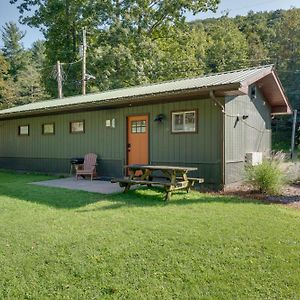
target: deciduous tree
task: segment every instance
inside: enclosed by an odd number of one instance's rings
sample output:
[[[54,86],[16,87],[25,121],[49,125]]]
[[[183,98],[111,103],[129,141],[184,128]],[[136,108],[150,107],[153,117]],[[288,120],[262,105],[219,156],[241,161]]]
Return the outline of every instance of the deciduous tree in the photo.
[[[239,30],[235,23],[227,17],[224,17],[217,22],[210,22],[206,25],[206,29],[209,43],[206,54],[207,64],[207,72],[219,72],[223,71],[232,70],[248,66],[248,47],[247,42],[245,37]]]
[[[46,40],[46,57],[48,65],[54,65],[58,59],[64,62],[72,62],[78,59],[78,47],[80,43],[81,30],[84,25],[88,28],[89,58],[93,59],[87,67],[97,73],[98,81],[94,84],[102,89],[119,87],[153,80],[153,76],[146,74],[145,71],[152,73],[153,57],[160,57],[161,53],[155,52],[162,48],[153,41],[158,37],[168,37],[170,29],[182,27],[185,23],[185,12],[197,13],[202,11],[213,10],[217,7],[219,0],[184,0],[180,1],[174,0],[169,1],[155,0],[122,0],[102,1],[78,0],[74,1],[66,0],[11,0],[11,3],[17,3],[21,14],[21,18],[24,23],[43,29]],[[80,77],[80,66],[74,64],[67,72],[74,82],[64,82],[65,95],[78,93],[78,87],[74,86]],[[49,80],[50,71],[44,71],[44,77],[48,89],[51,93],[56,94],[56,84],[54,80]],[[29,10],[33,10],[33,15],[28,15]]]

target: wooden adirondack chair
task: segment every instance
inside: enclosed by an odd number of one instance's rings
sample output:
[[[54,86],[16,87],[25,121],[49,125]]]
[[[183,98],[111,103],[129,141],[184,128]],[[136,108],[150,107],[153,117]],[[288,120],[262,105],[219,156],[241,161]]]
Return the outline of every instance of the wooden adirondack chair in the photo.
[[[81,165],[77,165],[76,168],[76,180],[78,180],[78,176],[82,176],[85,177],[85,175],[90,175],[92,181],[95,176],[96,178],[96,169],[97,159],[97,155],[93,153],[88,153],[90,154],[86,154],[84,158],[84,163]]]

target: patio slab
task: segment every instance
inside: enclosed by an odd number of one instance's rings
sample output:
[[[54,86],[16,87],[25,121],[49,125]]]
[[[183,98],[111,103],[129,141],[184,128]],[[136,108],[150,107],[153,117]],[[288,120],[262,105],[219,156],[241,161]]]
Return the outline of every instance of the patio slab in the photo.
[[[74,177],[67,177],[69,178],[65,178],[45,181],[30,183],[36,185],[49,187],[53,187],[69,189],[74,190],[80,190],[90,192],[105,194],[110,194],[122,192],[124,190],[116,183],[112,183],[108,181],[94,180],[93,181],[81,179],[76,180]]]

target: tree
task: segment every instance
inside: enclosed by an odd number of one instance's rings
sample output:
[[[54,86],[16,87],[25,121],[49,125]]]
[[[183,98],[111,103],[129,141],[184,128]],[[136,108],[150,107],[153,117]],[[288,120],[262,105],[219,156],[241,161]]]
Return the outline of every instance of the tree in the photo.
[[[0,91],[2,91],[4,89],[5,85],[5,81],[8,71],[8,64],[5,60],[5,59],[1,53],[0,56]],[[0,95],[1,97],[1,93]]]
[[[170,28],[181,27],[185,24],[185,12],[197,13],[201,11],[214,10],[220,0],[184,0],[180,1],[130,0],[97,1],[83,0],[70,1],[52,0],[45,1],[19,0],[11,0],[11,3],[17,3],[23,23],[43,29],[46,40],[46,57],[48,65],[54,65],[57,59],[69,63],[78,60],[78,47],[80,43],[81,31],[83,26],[88,26],[89,58],[93,58],[92,64],[88,64],[88,69],[97,70],[97,67],[101,67],[99,80],[101,79],[101,89],[118,87],[150,81],[152,77],[144,73],[153,67],[152,56],[160,57],[155,51],[161,48],[152,42],[159,36],[163,38],[168,36]],[[80,77],[80,66],[75,65],[67,71],[74,82],[64,82],[64,94],[78,93],[76,83]],[[54,80],[49,80],[50,71],[44,71],[44,79],[48,89],[52,94],[56,94],[56,84]],[[29,10],[34,10],[33,14],[28,16]]]
[[[276,51],[274,51],[277,42],[276,35],[276,27],[281,17],[281,12],[282,11],[278,10],[274,12],[264,12],[256,13],[251,11],[245,16],[237,16],[234,20],[240,31],[244,34],[246,38],[248,43],[249,53],[249,58],[252,65],[258,65],[262,64],[275,62],[274,56],[276,56]]]
[[[48,99],[49,97],[45,92],[41,80],[41,68],[44,64],[44,47],[42,41],[38,41],[33,44],[32,49],[24,50],[21,40],[24,36],[15,23],[10,22],[5,25],[2,36],[4,45],[3,50],[3,55],[0,56],[0,101],[2,107],[7,107],[15,105],[24,104],[35,101]]]
[[[300,53],[300,9],[292,9],[283,13],[281,22],[277,25],[277,45],[276,49],[278,57],[278,66],[280,77],[286,89],[288,96],[292,103],[294,108],[300,110],[300,72],[299,74],[300,66],[300,59],[299,61]]]
[[[203,74],[205,69],[205,51],[207,44],[206,39],[207,37],[203,27],[197,29],[193,28],[189,30],[179,30],[172,28],[174,30],[169,30],[170,38],[166,39],[159,39],[156,41],[158,49],[156,52],[157,56],[154,61],[154,69],[158,75],[153,81],[171,80],[178,78],[189,77]]]
[[[207,64],[207,72],[218,72],[227,71],[240,68],[247,67],[248,65],[248,46],[245,37],[239,30],[235,23],[227,17],[223,17],[217,21],[219,22],[208,22],[205,26],[208,38],[209,43],[206,54]]]
[[[2,28],[2,38],[4,46],[2,47],[3,54],[9,64],[9,74],[14,78],[12,79],[17,80],[18,72],[23,68],[26,57],[26,53],[21,42],[21,41],[25,35],[25,32],[23,32],[17,27],[16,23],[12,22],[7,22]]]
[[[8,64],[2,54],[0,54],[0,107],[3,106],[4,100],[5,102],[6,92],[6,87],[5,82],[8,72]]]
[[[39,68],[42,68],[45,62],[46,58],[45,50],[46,52],[45,42],[40,40],[38,40],[33,43],[30,51],[31,53],[31,57],[33,64]]]

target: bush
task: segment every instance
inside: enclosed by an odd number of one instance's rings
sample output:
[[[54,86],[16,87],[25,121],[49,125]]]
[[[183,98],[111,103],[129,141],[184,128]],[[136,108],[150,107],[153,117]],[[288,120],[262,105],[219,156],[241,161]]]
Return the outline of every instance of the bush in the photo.
[[[287,181],[291,183],[300,183],[300,162],[290,162],[287,166],[286,170],[284,170],[284,171],[286,175]]]
[[[284,177],[283,172],[280,167],[280,163],[276,160],[271,159],[267,159],[262,162],[262,164],[254,166],[246,166],[246,174],[248,182],[256,189],[263,193],[272,194],[278,194],[281,190],[281,189],[284,184]]]

